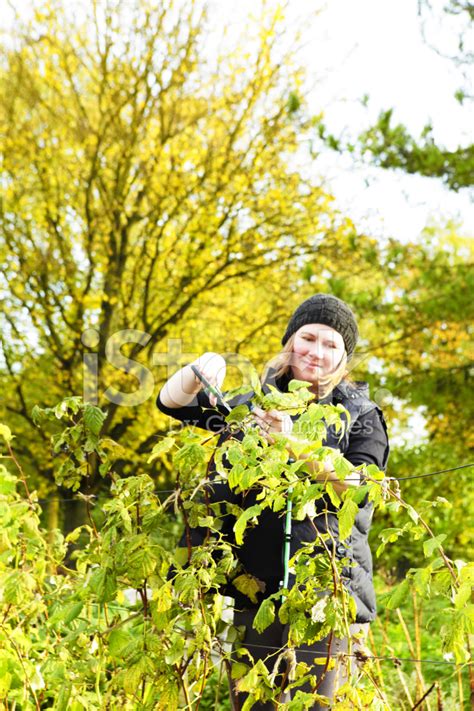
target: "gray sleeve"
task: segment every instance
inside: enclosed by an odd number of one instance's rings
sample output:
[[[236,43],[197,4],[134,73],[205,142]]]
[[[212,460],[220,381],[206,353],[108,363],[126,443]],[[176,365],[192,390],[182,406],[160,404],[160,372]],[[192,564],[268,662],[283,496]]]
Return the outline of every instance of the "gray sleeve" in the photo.
[[[386,423],[380,408],[376,407],[360,417],[354,424],[349,436],[349,445],[344,455],[353,465],[368,464],[375,464],[380,470],[385,470],[390,450]]]

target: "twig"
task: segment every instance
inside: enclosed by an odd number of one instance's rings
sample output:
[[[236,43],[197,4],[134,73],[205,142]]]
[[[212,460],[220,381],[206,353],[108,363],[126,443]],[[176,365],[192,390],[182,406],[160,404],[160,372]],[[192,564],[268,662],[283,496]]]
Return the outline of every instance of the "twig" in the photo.
[[[436,682],[434,682],[431,686],[424,694],[420,699],[419,701],[414,704],[411,710],[412,711],[416,711],[414,710],[422,704],[422,703],[435,687],[436,686]]]

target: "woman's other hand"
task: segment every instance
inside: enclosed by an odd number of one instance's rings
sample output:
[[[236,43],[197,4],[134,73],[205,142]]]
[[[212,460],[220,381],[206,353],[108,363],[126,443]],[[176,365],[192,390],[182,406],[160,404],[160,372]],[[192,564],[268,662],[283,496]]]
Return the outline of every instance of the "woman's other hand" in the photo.
[[[260,408],[255,406],[252,410],[255,419],[263,433],[270,442],[274,441],[270,434],[279,434],[290,435],[293,428],[293,422],[288,414],[275,409],[266,411]]]

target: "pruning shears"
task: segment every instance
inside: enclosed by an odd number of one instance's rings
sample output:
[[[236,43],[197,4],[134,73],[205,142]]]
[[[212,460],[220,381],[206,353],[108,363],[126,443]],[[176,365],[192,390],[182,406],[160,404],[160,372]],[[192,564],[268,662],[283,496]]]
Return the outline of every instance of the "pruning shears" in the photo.
[[[191,368],[194,373],[203,384],[204,386],[204,390],[208,395],[211,394],[215,396],[219,404],[226,408],[229,413],[232,409],[229,405],[225,400],[221,391],[216,385],[212,385],[202,373],[198,369],[195,365],[191,364]]]

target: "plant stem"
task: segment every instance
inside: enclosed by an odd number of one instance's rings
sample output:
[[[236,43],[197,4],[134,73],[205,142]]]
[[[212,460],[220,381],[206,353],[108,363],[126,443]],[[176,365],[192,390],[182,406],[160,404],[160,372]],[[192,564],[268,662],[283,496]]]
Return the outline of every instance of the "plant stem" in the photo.
[[[416,655],[415,649],[407,626],[403,617],[401,610],[398,607],[396,611],[404,634],[407,641],[408,646],[410,653],[414,659],[420,659]],[[424,686],[424,678],[423,680],[421,665],[419,661],[415,661],[415,668],[417,680],[416,695],[424,694],[425,687]],[[430,709],[428,702],[427,704],[428,710]]]
[[[400,683],[408,701],[411,707],[413,705],[413,701],[401,669],[400,668],[400,662],[395,664]],[[385,642],[390,653],[395,657],[396,657],[394,650],[389,641],[388,635],[379,618],[376,618],[381,630],[382,635]]]
[[[457,670],[458,689],[459,695],[459,707],[460,711],[463,711],[464,707],[463,681],[462,678],[462,669],[458,665]]]

